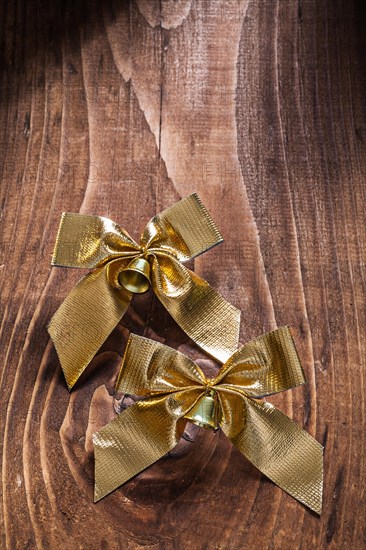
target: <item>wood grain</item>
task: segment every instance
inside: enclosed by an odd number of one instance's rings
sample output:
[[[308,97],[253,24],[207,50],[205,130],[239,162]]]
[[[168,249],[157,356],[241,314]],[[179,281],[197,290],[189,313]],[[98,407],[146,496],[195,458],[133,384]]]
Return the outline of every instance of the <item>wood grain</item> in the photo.
[[[366,112],[365,9],[359,0],[179,0],[83,1],[1,1],[1,97],[0,101],[1,209],[1,361],[2,505],[0,547],[9,549],[226,548],[366,548],[365,385],[366,328],[365,285],[366,229],[365,222]],[[130,330],[156,339],[203,359],[151,293],[136,298],[120,326],[112,333],[73,392],[69,394],[46,330],[47,322],[81,274],[76,270],[50,269],[50,259],[61,211],[102,214],[119,222],[137,239],[145,223],[158,211],[196,190],[220,227],[227,242],[197,259],[193,268],[242,311],[242,342],[276,326],[290,324],[309,383],[304,387],[270,399],[325,445],[324,512],[320,519],[264,478],[222,435],[194,428],[172,453],[94,506],[92,433],[115,416],[113,384]]]

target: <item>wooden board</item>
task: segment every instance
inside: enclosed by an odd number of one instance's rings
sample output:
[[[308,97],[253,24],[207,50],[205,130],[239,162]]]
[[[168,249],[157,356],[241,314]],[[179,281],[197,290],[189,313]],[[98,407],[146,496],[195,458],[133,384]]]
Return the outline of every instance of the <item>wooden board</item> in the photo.
[[[365,388],[366,327],[365,308],[365,149],[366,133],[365,10],[357,0],[175,0],[15,2],[2,1],[0,134],[1,138],[1,385],[2,479],[1,547],[9,549],[42,548],[155,548],[362,548],[366,547]],[[136,299],[120,326],[113,332],[72,394],[68,394],[55,351],[46,332],[46,324],[81,274],[76,270],[50,268],[50,260],[61,211],[101,214],[120,222],[136,239],[150,216],[196,190],[220,227],[227,242],[197,259],[193,268],[242,311],[241,342],[279,325],[290,324],[309,384],[270,399],[325,445],[324,512],[320,519],[267,480],[221,435],[195,429],[176,451],[94,506],[93,501],[93,451],[90,434],[113,418],[113,384],[129,331],[161,340],[185,352],[193,352],[193,347],[151,293]]]

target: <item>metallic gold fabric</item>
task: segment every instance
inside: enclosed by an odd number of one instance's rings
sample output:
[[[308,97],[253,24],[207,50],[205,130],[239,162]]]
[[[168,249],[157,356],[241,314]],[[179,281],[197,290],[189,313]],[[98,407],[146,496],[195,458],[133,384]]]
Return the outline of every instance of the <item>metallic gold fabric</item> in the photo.
[[[120,284],[118,276],[134,258],[144,257],[150,263],[152,286],[159,299],[188,336],[208,353],[220,361],[225,361],[238,346],[240,318],[240,312],[220,296],[209,284],[180,263],[193,258],[221,242],[222,238],[217,228],[196,194],[192,194],[151,219],[142,234],[140,244],[136,243],[125,230],[109,219],[97,216],[63,213],[52,259],[52,265],[94,269],[77,284],[51,319],[48,330],[56,348],[69,390],[73,386],[110,333],[123,316],[133,295]]]
[[[261,402],[258,398],[289,389],[306,382],[291,335],[286,326],[249,342],[233,354],[222,367],[214,379],[208,379],[197,365],[186,356],[157,342],[133,335],[129,339],[116,386],[117,390],[144,398],[133,405],[94,435],[95,463],[95,501],[99,500],[157,460],[174,447],[183,433],[186,421],[183,417],[210,388],[217,394],[219,410],[219,425],[235,446],[264,474],[291,495],[320,515],[322,506],[323,447],[285,415],[267,402]]]

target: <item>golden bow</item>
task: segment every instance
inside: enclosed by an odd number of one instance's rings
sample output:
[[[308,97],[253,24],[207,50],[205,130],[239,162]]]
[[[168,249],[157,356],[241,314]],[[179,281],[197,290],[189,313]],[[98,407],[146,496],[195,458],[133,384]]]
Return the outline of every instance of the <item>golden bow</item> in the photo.
[[[143,291],[151,284],[158,298],[187,335],[208,353],[222,362],[238,347],[240,312],[225,300],[206,282],[182,264],[218,244],[223,240],[212,219],[196,194],[192,194],[152,218],[143,232],[138,245],[125,230],[109,219],[98,216],[64,213],[61,220],[51,265],[94,269],[80,280],[63,302],[51,320],[47,328],[56,348],[69,390],[73,386],[108,336],[121,319],[128,307],[133,295],[132,289]],[[203,306],[209,315],[203,319],[202,312]]]
[[[222,367],[214,379],[208,379],[197,365],[186,356],[169,347],[136,335],[131,335],[125,352],[117,385],[117,390],[144,398],[127,409],[93,436],[95,455],[95,501],[99,500],[170,451],[179,441],[190,413],[208,392],[215,394],[217,424],[237,448],[264,474],[284,490],[320,515],[322,506],[323,447],[284,414],[267,402],[260,402],[257,398],[292,388],[305,382],[303,373],[291,335],[287,326],[283,327],[247,343],[234,353]]]

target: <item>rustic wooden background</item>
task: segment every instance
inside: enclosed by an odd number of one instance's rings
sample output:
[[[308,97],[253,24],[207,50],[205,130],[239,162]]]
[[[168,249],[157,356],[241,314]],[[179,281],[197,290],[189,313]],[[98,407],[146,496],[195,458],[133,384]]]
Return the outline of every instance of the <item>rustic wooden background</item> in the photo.
[[[1,548],[14,549],[140,549],[224,549],[366,548],[365,399],[366,312],[365,308],[366,18],[362,0],[130,0],[81,1],[5,0],[1,2],[1,257],[1,377],[2,483]],[[50,268],[50,258],[62,210],[100,214],[115,219],[136,237],[152,215],[193,191],[197,191],[217,222],[227,242],[196,260],[194,268],[243,312],[241,342],[281,324],[291,325],[309,385],[271,399],[325,445],[324,512],[320,519],[268,481],[237,452],[222,435],[196,429],[171,454],[95,506],[93,502],[93,452],[90,435],[113,417],[113,384],[129,330],[160,339],[182,351],[196,352],[151,293],[136,299],[120,327],[114,331],[71,396],[68,392],[45,326],[81,273],[76,270]]]

